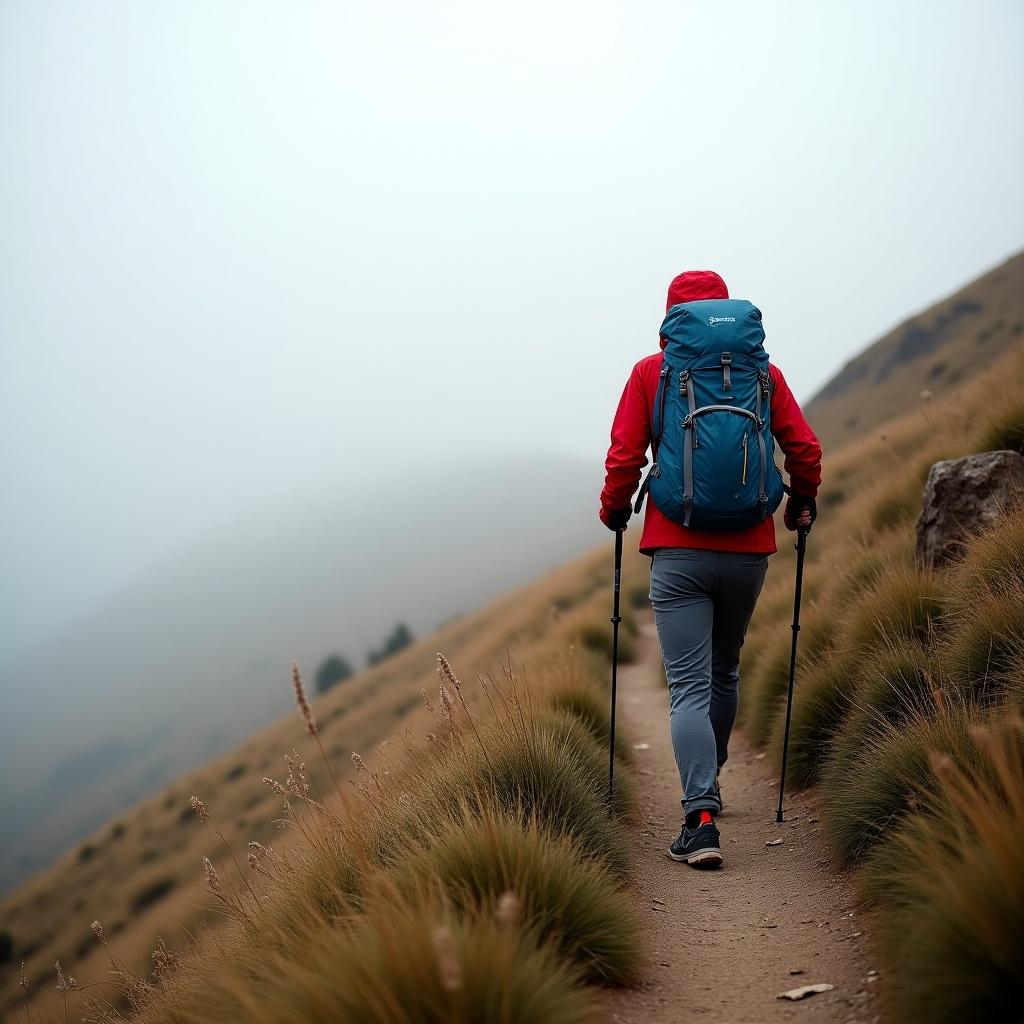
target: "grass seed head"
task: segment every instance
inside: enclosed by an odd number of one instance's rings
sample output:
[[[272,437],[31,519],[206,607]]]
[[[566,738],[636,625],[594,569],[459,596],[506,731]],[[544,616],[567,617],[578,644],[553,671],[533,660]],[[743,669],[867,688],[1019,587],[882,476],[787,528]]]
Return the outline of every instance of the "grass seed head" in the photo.
[[[293,686],[297,706],[300,714],[310,735],[315,737],[318,735],[316,723],[312,708],[307,698],[303,681],[297,663],[293,661],[291,667]]]
[[[271,778],[265,776],[262,780],[263,783],[271,787],[276,795],[283,797],[287,795],[287,791],[283,785]]]
[[[442,986],[446,992],[453,992],[459,990],[462,985],[462,973],[453,936],[450,930],[444,926],[439,926],[431,933]]]
[[[56,992],[63,994],[78,990],[78,984],[75,977],[65,978],[61,963],[58,959],[55,964],[57,979]]]
[[[442,682],[439,689],[439,700],[442,717],[448,722],[452,722],[454,706],[446,688]]]
[[[193,795],[189,801],[191,809],[197,814],[201,823],[209,822],[210,818],[204,803],[197,795]]]
[[[217,871],[209,858],[204,856],[203,861],[206,883],[211,890],[218,893],[221,891],[221,883]]]
[[[499,899],[496,912],[496,917],[499,923],[504,926],[510,926],[515,922],[518,917],[520,908],[520,902],[515,893],[510,890],[503,893]]]
[[[437,652],[437,662],[438,660],[437,672],[443,683],[448,683],[453,687],[461,702],[462,698],[462,688],[461,683],[452,669],[450,664],[442,652]]]

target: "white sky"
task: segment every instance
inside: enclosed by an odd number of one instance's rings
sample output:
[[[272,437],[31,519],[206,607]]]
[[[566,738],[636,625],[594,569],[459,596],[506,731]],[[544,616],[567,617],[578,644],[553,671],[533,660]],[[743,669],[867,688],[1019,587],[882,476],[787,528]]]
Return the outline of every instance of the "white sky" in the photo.
[[[387,467],[426,466],[483,450],[602,456],[612,409],[632,362],[653,349],[667,281],[685,267],[712,267],[763,309],[771,353],[804,398],[878,333],[1015,251],[1024,241],[1024,6],[1017,1],[819,3],[556,2],[311,3],[4,0],[0,5],[0,554],[2,643],[44,632],[199,535],[260,503],[346,480],[362,490]]]

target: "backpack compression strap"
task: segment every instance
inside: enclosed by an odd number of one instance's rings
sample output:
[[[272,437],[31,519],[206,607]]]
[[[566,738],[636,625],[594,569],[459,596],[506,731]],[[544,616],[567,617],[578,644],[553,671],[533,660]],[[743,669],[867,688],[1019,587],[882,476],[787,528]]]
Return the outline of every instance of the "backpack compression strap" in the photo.
[[[639,514],[641,508],[648,489],[651,475],[659,476],[658,461],[658,451],[664,428],[664,413],[666,385],[669,367],[663,356],[663,362],[661,370],[652,413],[652,464],[641,485],[634,506],[634,514]]]

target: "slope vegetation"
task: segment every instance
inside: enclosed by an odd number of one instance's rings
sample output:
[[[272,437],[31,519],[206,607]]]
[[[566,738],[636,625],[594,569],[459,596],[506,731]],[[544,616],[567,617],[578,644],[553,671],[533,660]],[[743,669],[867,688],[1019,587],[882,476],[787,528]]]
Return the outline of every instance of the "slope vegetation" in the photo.
[[[553,776],[587,770],[578,795],[597,816],[596,834],[610,858],[618,847],[601,807],[604,769],[577,722],[600,733],[605,710],[591,689],[607,654],[608,553],[604,549],[535,584],[513,593],[333,689],[317,702],[317,737],[307,734],[293,715],[222,758],[208,764],[104,828],[34,882],[10,894],[0,906],[0,919],[12,938],[14,961],[2,968],[3,1006],[23,1003],[16,964],[26,960],[27,1009],[55,1020],[61,1014],[53,992],[56,960],[81,982],[105,978],[107,949],[119,951],[141,978],[149,973],[138,966],[166,942],[165,959],[183,951],[196,931],[215,931],[227,908],[235,929],[248,927],[245,917],[219,903],[219,894],[204,891],[203,856],[212,857],[221,878],[234,870],[227,848],[244,866],[248,843],[255,842],[309,864],[312,848],[339,848],[372,826],[395,837],[395,852],[414,856],[413,837],[425,834],[421,824],[387,817],[405,810],[398,797],[444,775],[458,799],[444,812],[453,816],[452,832],[465,831],[465,814],[475,813],[494,844],[513,829],[512,818],[537,833],[538,857],[575,857],[573,840],[550,836],[534,806],[518,796],[480,800],[481,769],[463,764],[461,782],[451,774],[473,743],[481,756],[477,728],[490,731],[487,746],[505,744],[514,758],[523,731],[508,731],[509,707],[523,720],[530,743],[543,745]],[[505,693],[497,719],[483,691],[466,698],[475,715],[458,726],[434,721],[420,691],[437,692],[435,651],[444,650],[461,674],[492,673],[497,682],[488,694]],[[305,764],[311,792],[332,795],[312,809],[290,795],[298,817],[282,816],[282,796],[260,779],[288,775],[284,753]],[[359,848],[360,867],[367,886],[388,885],[378,873],[385,865]],[[125,979],[109,994],[114,1007],[130,1007],[134,982]],[[189,799],[199,794],[213,816],[217,833],[199,823]],[[308,899],[329,899],[337,887],[321,874],[307,892]],[[373,782],[350,757],[354,751],[366,756]],[[89,922],[101,919],[106,946],[97,942]],[[621,877],[621,864],[610,863],[597,874]],[[430,917],[419,894],[415,912]],[[431,732],[442,741],[421,750]],[[246,883],[272,884],[246,872]],[[520,660],[510,663],[507,653],[512,648]],[[338,819],[368,824],[339,826]],[[248,892],[235,872],[234,884]]]
[[[1009,510],[996,527],[971,538],[961,562],[936,572],[914,562],[914,525],[928,468],[938,459],[991,450],[1024,450],[1024,354],[1014,350],[980,379],[943,402],[932,402],[886,426],[884,434],[844,448],[826,466],[821,518],[809,538],[806,597],[787,775],[795,789],[820,782],[827,838],[837,866],[854,869],[863,897],[879,907],[878,939],[887,1020],[916,1023],[1018,1019],[1024,991],[1024,773],[1024,512]],[[749,736],[768,747],[778,765],[782,747],[793,577],[776,564],[744,648],[741,720]]]

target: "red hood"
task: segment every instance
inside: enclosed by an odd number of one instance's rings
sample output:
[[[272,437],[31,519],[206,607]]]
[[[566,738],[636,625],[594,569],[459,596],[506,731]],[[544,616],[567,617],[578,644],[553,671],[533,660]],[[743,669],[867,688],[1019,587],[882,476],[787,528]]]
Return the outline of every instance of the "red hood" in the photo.
[[[728,288],[720,275],[713,271],[686,271],[675,277],[669,285],[666,304],[666,312],[673,306],[681,303],[712,299],[729,299]],[[665,339],[661,339],[661,348],[665,347]]]

